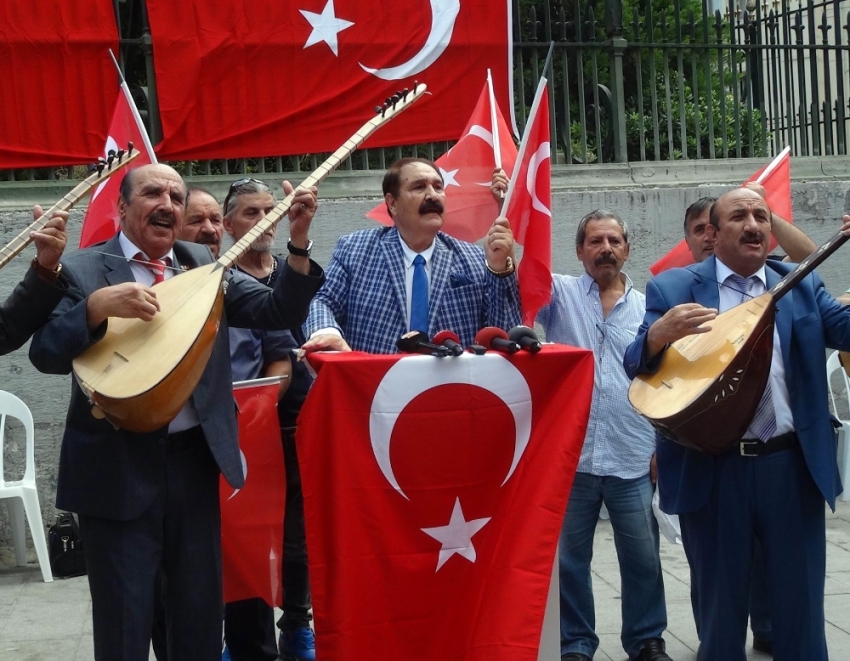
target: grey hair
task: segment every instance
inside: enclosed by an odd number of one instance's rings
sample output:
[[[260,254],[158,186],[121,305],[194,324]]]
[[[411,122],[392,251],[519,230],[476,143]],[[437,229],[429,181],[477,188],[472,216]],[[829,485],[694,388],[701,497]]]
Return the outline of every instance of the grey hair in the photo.
[[[618,215],[611,211],[603,209],[597,209],[587,214],[579,223],[576,234],[576,247],[582,247],[584,243],[586,234],[586,225],[592,221],[610,219],[616,221],[622,230],[624,241],[628,242],[628,227],[626,222],[621,219]]]
[[[274,198],[274,194],[272,190],[268,185],[261,181],[253,178],[249,178],[244,180],[238,180],[232,184],[228,193],[225,199],[223,213],[224,217],[230,218],[235,210],[237,205],[238,198],[242,195],[262,193],[269,194]]]

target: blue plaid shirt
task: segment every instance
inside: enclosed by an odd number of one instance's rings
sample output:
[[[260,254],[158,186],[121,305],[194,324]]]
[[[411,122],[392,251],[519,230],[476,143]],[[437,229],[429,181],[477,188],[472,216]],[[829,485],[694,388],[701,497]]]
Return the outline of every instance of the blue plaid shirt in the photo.
[[[545,329],[547,340],[593,350],[595,360],[594,388],[589,422],[577,471],[598,476],[612,476],[632,480],[647,474],[651,457],[655,449],[655,435],[651,425],[634,411],[628,400],[629,379],[622,364],[625,351],[634,339],[645,314],[645,296],[633,288],[631,280],[624,274],[627,289],[605,320],[603,316],[598,284],[586,273],[581,276],[553,275],[551,303],[539,311],[537,320]]]

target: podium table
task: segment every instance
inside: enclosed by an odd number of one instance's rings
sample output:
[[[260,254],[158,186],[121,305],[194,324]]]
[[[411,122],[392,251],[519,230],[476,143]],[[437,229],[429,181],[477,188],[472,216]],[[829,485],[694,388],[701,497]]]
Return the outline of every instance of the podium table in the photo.
[[[312,354],[309,360],[318,376],[300,415],[296,442],[301,466],[318,658],[336,661],[462,659],[466,661],[535,661],[553,642],[540,641],[548,596],[555,597],[554,630],[557,637],[557,593],[551,594],[557,542],[586,428],[592,394],[594,361],[589,351],[547,344],[540,353],[465,355],[454,357],[368,355],[360,353]],[[551,633],[553,618],[550,607],[547,630]]]

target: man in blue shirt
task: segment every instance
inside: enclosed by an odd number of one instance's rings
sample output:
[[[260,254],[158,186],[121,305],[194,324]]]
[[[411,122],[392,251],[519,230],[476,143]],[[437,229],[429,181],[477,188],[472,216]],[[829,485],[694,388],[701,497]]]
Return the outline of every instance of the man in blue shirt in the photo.
[[[622,645],[632,661],[670,661],[662,635],[667,626],[665,597],[659,554],[658,528],[651,507],[653,489],[650,468],[655,446],[654,433],[650,425],[634,412],[627,399],[629,380],[621,366],[625,349],[633,340],[645,314],[645,299],[621,270],[629,254],[627,224],[611,211],[595,210],[583,218],[576,233],[576,252],[586,271],[581,276],[553,275],[551,302],[538,315],[548,340],[593,350],[596,363],[593,398],[588,426],[560,538],[561,661],[590,661],[598,647],[590,569],[594,532],[603,502],[609,511],[620,565],[622,588]]]

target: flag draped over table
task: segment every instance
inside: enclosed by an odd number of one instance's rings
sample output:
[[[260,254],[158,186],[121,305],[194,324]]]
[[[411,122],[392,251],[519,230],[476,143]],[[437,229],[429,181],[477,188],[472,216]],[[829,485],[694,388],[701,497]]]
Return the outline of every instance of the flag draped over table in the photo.
[[[80,241],[80,249],[110,239],[118,229],[120,222],[117,204],[120,184],[127,171],[152,163],[157,163],[155,154],[126,82],[121,82],[104,150],[103,156],[107,157],[110,150],[126,149],[131,141],[140,154],[123,172],[104,181],[93,191],[83,222]]]
[[[551,271],[551,152],[547,78],[541,78],[532,106],[520,146],[517,161],[505,199],[503,213],[510,221],[515,240],[524,247],[518,270],[519,286],[522,305],[523,323],[532,327],[538,309],[550,301],[552,280]]]
[[[466,91],[477,88],[489,67],[493,70],[496,96],[503,110],[511,109],[511,0],[437,0],[403,3],[392,0],[297,0],[229,0],[223,3],[206,0],[147,0],[154,49],[158,97],[164,137],[157,151],[162,160],[228,158],[335,151],[387,97],[417,81],[426,83],[433,97],[418,102],[366,142],[371,147],[456,139],[469,116],[474,100]]]
[[[789,222],[793,222],[790,181],[790,147],[786,147],[773,161],[753,174],[744,184],[755,182],[761,184],[765,191],[765,199],[772,212],[778,215]],[[682,240],[669,252],[650,267],[651,274],[656,275],[668,269],[687,266],[695,262],[685,240]],[[772,236],[770,250],[774,250],[778,244]]]
[[[239,442],[245,475],[245,485],[240,489],[232,489],[221,476],[220,486],[223,587],[225,603],[259,597],[272,606],[281,604],[281,566],[283,543],[283,523],[286,492],[284,461],[276,406],[279,389],[279,379],[262,379],[234,384],[234,394],[238,407]]]
[[[440,168],[445,183],[446,207],[442,231],[459,239],[473,242],[485,236],[499,213],[499,208],[490,193],[489,187],[497,161],[495,157],[494,132],[498,137],[501,166],[510,177],[518,152],[511,138],[511,132],[499,108],[493,105],[489,91],[489,84],[485,83],[472,114],[458,142],[434,163]],[[389,226],[394,224],[383,202],[367,213],[368,217]],[[497,128],[493,130],[493,117],[495,115]]]
[[[84,2],[69,2],[65,0],[7,0],[0,3],[0,120],[0,169],[61,166],[90,162],[95,159],[103,143],[112,100],[116,89],[114,70],[105,54],[109,48],[117,49],[118,37],[113,0],[88,0]]]
[[[558,537],[587,424],[593,383],[593,355],[585,350],[550,345],[534,356],[524,351],[509,358],[497,353],[437,360],[429,356],[377,356],[357,353],[311,354],[310,361],[319,374],[300,415],[297,436],[303,485],[318,657],[350,661],[463,659],[467,661],[536,661]],[[328,415],[328,402],[333,402],[333,415]]]

